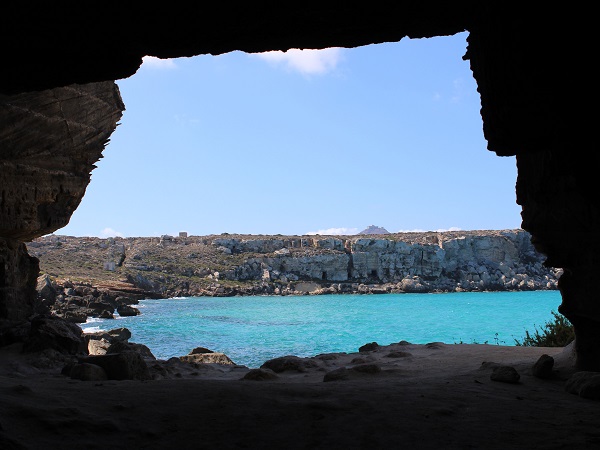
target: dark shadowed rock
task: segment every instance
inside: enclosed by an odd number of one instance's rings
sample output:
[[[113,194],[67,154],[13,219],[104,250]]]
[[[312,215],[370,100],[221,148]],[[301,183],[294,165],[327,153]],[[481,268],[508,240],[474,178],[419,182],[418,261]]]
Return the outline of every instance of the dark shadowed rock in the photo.
[[[326,382],[346,380],[354,378],[359,378],[365,375],[371,375],[380,373],[382,370],[380,366],[376,364],[366,363],[367,364],[362,364],[349,368],[345,367],[341,367],[328,372],[324,376],[323,381]]]
[[[141,314],[141,312],[136,308],[129,305],[120,305],[116,308],[117,312],[120,316],[136,316]]]
[[[0,428],[0,448],[4,450],[29,450],[24,446],[15,440],[9,437],[4,435],[5,434],[1,432],[2,430],[1,425]]]
[[[103,355],[82,357],[78,359],[80,363],[88,363],[98,365],[104,369],[109,380],[147,380],[152,379],[147,365],[141,354],[134,352],[117,353]]]
[[[88,315],[92,315],[94,313],[86,308],[82,308],[80,309],[68,310],[63,312],[61,316],[64,320],[74,323],[86,323]]]
[[[336,369],[326,373],[324,376],[323,381],[326,382],[337,381],[349,379],[350,375],[348,369],[344,368],[346,367],[343,367]]]
[[[551,378],[554,374],[553,370],[554,362],[554,358],[544,353],[536,362],[532,368],[532,373],[535,377],[545,379]]]
[[[600,400],[600,372],[585,371],[581,371],[573,374],[567,381],[565,385],[565,390],[570,393],[578,395],[581,397],[593,400]]]
[[[145,359],[155,360],[156,359],[149,347],[143,344],[129,342],[125,341],[117,340],[112,342],[107,350],[107,353],[115,353],[134,352],[139,354]]]
[[[70,376],[72,370],[75,365],[79,363],[71,361],[64,365],[61,370],[61,374],[66,376]]]
[[[16,322],[10,321],[0,320],[0,347],[19,342],[25,342],[29,336],[31,325],[30,321],[20,321]]]
[[[279,378],[272,370],[258,368],[260,369],[252,369],[242,377],[242,380],[260,381],[264,381],[273,380]]]
[[[390,358],[403,358],[412,356],[412,354],[408,352],[398,351],[393,351],[384,356]]]
[[[98,365],[87,363],[79,363],[72,366],[69,372],[70,378],[85,381],[98,381],[107,379],[107,375],[104,369]]]
[[[379,348],[379,344],[376,342],[372,342],[359,347],[358,351],[361,352],[375,351]]]
[[[339,355],[335,353],[329,353],[325,354],[320,354],[314,357],[316,358],[323,361],[328,361],[335,360],[339,358]]]
[[[48,349],[53,349],[62,353],[76,355],[74,354],[85,353],[85,342],[82,329],[75,324],[55,316],[37,316],[32,319],[29,336],[24,346],[24,352],[33,352]]]
[[[191,355],[196,354],[213,353],[213,351],[207,348],[203,347],[195,347],[189,354]]]
[[[440,342],[431,342],[424,345],[427,347],[425,348],[435,350],[442,349],[444,346],[444,344]]]
[[[97,299],[93,297],[91,298],[94,300],[88,301],[88,308],[92,310],[97,314],[101,314],[107,311],[113,313],[115,309],[114,305],[108,301],[101,299]]]
[[[363,364],[367,363],[369,359],[373,359],[374,358],[369,358],[357,357],[350,360],[351,364]]]
[[[367,374],[371,374],[380,373],[382,370],[380,366],[376,364],[370,363],[366,363],[368,364],[361,364],[353,367],[349,369],[355,372]]]
[[[507,383],[511,383],[515,384],[519,382],[520,378],[519,374],[514,367],[508,366],[501,366],[494,367],[490,376],[490,380]]]
[[[277,373],[280,373],[286,371],[292,371],[303,372],[310,368],[316,368],[320,366],[314,360],[304,359],[293,355],[289,355],[272,359],[267,361],[259,367],[263,369],[269,369]]]
[[[139,304],[139,300],[135,299],[137,298],[132,298],[128,296],[117,296],[114,301],[118,304],[126,305]]]

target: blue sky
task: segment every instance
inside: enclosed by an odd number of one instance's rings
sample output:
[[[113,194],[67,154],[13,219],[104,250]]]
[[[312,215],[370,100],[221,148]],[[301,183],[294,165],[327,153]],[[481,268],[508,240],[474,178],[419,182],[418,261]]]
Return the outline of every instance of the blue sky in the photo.
[[[134,76],[117,81],[126,110],[94,172],[86,194],[68,225],[54,234],[78,236],[157,236],[185,231],[192,236],[227,233],[300,235],[307,234],[353,234],[371,225],[383,226],[390,232],[406,231],[502,229],[521,228],[520,207],[515,203],[516,164],[515,157],[500,157],[486,149],[480,113],[480,99],[468,62],[461,59],[466,49],[466,32],[454,36],[411,40],[346,49],[276,52],[258,55],[240,52],[163,60],[148,57]]]

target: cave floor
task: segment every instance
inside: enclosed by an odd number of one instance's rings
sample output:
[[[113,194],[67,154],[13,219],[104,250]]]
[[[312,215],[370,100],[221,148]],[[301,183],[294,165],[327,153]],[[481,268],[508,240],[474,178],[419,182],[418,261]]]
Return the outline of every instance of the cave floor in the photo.
[[[68,447],[92,449],[202,449],[206,448],[363,449],[526,449],[588,448],[600,446],[600,402],[583,398],[565,391],[565,381],[572,373],[572,353],[566,348],[515,347],[477,344],[433,344],[387,346],[366,354],[337,354],[336,358],[324,358],[324,365],[299,371],[281,371],[276,379],[264,381],[243,379],[249,368],[199,371],[174,378],[144,381],[130,380],[79,381],[65,377],[55,368],[24,370],[28,367],[22,357],[4,351],[0,355],[0,449],[62,449]],[[377,372],[349,371],[347,378],[324,382],[324,374],[336,368],[350,367],[357,356],[382,369]],[[543,353],[555,358],[555,376],[549,379],[535,378],[530,369]],[[517,384],[491,380],[490,375],[494,365],[511,365],[521,375]]]

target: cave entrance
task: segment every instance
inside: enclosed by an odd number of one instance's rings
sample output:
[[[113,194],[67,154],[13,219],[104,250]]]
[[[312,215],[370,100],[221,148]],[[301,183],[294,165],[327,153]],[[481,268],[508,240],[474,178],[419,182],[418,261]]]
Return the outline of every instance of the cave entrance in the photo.
[[[521,214],[515,200],[516,164],[487,151],[482,132],[479,97],[467,62],[461,59],[466,50],[466,34],[454,36],[376,45],[350,49],[326,49],[321,52],[257,55],[234,52],[225,55],[163,60],[148,58],[136,75],[118,82],[126,109],[121,126],[114,132],[82,201],[63,233],[78,236],[176,236],[184,231],[190,235],[240,234],[261,235],[352,234],[372,222],[392,231],[463,229],[518,229]],[[279,275],[256,267],[254,272],[263,274],[265,284]],[[198,276],[220,279],[212,267]],[[305,292],[313,292],[317,283],[305,283]],[[378,270],[355,273],[370,273],[376,282]],[[327,280],[328,271],[320,270],[321,280]],[[365,267],[374,266],[365,255]],[[442,43],[429,54],[433,43]]]
[[[177,236],[183,229],[193,236],[227,233],[276,235],[354,234],[371,222],[396,231],[455,229],[507,229],[520,227],[520,210],[515,201],[516,164],[485,149],[480,112],[480,100],[468,62],[462,59],[467,47],[467,32],[452,36],[410,40],[359,47],[256,55],[241,52],[164,60],[148,57],[135,75],[117,82],[126,108],[123,117],[96,168],[86,194],[67,226],[57,233],[78,236]],[[358,207],[331,207],[341,200]],[[147,221],[148,210],[161,211]],[[465,199],[478,208],[464,208]],[[488,193],[494,191],[494,202],[489,202]],[[408,201],[403,209],[392,207]]]

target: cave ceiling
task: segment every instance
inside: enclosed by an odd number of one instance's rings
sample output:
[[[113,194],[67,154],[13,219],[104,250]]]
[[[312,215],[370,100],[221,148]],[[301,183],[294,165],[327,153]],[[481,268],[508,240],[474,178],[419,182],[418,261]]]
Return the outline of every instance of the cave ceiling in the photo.
[[[288,3],[284,9],[280,1],[240,3],[233,7],[229,3],[184,2],[169,2],[166,6],[141,9],[131,3],[119,2],[116,8],[106,7],[107,3],[93,12],[88,5],[58,9],[54,3],[45,3],[26,9],[22,4],[3,6],[5,19],[2,29],[2,51],[6,69],[0,75],[0,89],[6,94],[57,87],[70,84],[122,79],[133,75],[140,66],[142,57],[148,55],[163,58],[188,57],[203,54],[219,54],[233,51],[258,52],[296,48],[354,47],[377,43],[398,41],[405,37],[416,38],[450,35],[466,30],[475,2],[438,2],[434,9],[429,2],[373,2],[359,6],[344,2],[304,2],[293,9]]]

